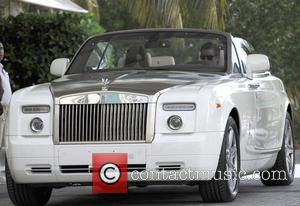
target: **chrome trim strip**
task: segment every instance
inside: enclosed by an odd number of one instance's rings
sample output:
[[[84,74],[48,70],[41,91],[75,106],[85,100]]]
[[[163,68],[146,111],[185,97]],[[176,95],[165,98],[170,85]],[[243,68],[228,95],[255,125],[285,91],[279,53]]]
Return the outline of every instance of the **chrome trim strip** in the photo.
[[[148,104],[147,118],[146,131],[146,142],[152,142],[152,141],[154,137],[155,121],[156,108],[156,104],[155,103],[152,103]]]
[[[128,112],[128,127],[127,132],[128,130],[128,135],[126,140],[127,140],[132,137],[132,132],[131,134],[132,129],[130,128],[132,128],[131,123],[132,113],[131,108],[131,104],[129,104],[128,107],[129,107]]]
[[[126,103],[124,113],[124,131],[123,129],[124,133],[124,139],[126,140],[128,136],[127,132],[128,130],[127,117],[128,111],[127,113],[128,109],[128,105]]]
[[[253,73],[253,78],[260,78],[264,77],[271,76],[271,72],[267,71],[268,72],[258,73]]]
[[[139,108],[140,105],[136,105],[138,106],[135,108],[135,121],[134,126],[135,124],[134,136],[135,134],[134,140],[139,140],[137,139],[141,137],[138,137],[138,122],[139,118],[138,120],[139,114],[138,116]]]
[[[117,114],[116,125],[116,129],[115,127],[116,133],[116,141],[119,141],[120,140],[119,136],[120,130],[119,131],[120,125],[119,126],[120,118],[121,115],[120,112],[120,107],[119,109],[120,105],[119,104],[115,106],[117,106],[117,112],[118,116]]]
[[[139,105],[139,120],[142,120],[142,116],[143,106],[141,105]],[[139,130],[138,131],[138,135],[139,139],[137,140],[141,140],[142,139],[142,135],[141,131],[144,131],[141,129]],[[142,128],[142,125],[141,121],[138,121],[138,128]]]
[[[124,107],[121,107],[121,112],[120,115],[121,113],[120,117],[121,116],[120,126],[121,124],[120,129],[121,127],[120,132],[120,139],[123,139],[124,135],[123,130],[124,132],[123,128],[124,118],[123,112],[124,114]]]
[[[59,100],[55,103],[57,104],[108,104],[129,103],[148,103],[149,99],[147,95],[122,92],[100,91],[102,92],[90,92],[72,95],[64,96],[57,99]]]
[[[79,130],[77,139],[78,137],[79,139],[79,137],[82,133],[81,128],[82,130],[82,117],[81,119],[82,115],[82,108],[83,110],[82,105],[80,105],[79,108],[79,124],[78,122],[79,127],[78,130]]]
[[[60,142],[59,145],[64,145],[77,144],[75,145],[81,144],[85,144],[83,145],[90,144],[128,144],[143,143],[147,143],[144,141],[130,141],[126,140],[128,141],[97,141],[93,142],[91,141],[75,142]]]
[[[59,132],[61,129],[59,124],[59,120],[60,114],[59,105],[55,104],[54,107],[53,125],[53,131],[54,129],[53,134],[54,134],[53,141],[54,145],[60,144],[59,143]]]
[[[75,129],[76,127],[74,137],[74,141],[77,139],[78,135],[77,131],[78,125],[77,127],[78,121],[78,116],[77,118],[78,113],[77,112],[76,114],[74,110],[75,115]],[[75,110],[75,106],[74,109]]]

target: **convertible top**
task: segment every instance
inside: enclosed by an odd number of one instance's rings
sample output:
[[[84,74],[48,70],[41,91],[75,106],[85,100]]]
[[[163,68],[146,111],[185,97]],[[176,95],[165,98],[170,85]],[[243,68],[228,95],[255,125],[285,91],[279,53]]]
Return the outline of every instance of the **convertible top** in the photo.
[[[231,33],[223,32],[208,30],[199,29],[185,28],[181,29],[171,28],[147,28],[145,29],[136,29],[124,30],[109,32],[92,36],[91,38],[101,36],[106,36],[123,34],[136,33],[155,32],[198,32],[212,34],[217,34],[225,36],[228,38],[232,37]]]

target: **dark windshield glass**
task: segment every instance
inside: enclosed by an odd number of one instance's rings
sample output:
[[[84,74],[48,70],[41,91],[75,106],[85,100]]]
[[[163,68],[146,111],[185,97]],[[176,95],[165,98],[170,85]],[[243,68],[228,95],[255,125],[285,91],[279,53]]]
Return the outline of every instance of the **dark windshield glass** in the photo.
[[[206,71],[222,72],[226,71],[226,37],[221,35],[196,32],[136,32],[138,33],[116,34],[110,36],[96,37],[89,40],[82,48],[75,58],[67,73],[68,74],[92,72],[96,72],[102,70],[108,70],[140,68],[144,69],[165,68],[174,68],[182,70],[191,68]]]

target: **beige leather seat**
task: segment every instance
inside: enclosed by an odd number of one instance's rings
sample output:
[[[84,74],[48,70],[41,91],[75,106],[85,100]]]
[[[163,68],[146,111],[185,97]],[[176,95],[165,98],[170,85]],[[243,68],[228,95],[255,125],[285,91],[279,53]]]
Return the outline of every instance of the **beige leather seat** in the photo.
[[[175,65],[175,60],[173,56],[158,56],[152,57],[150,53],[148,51],[146,54],[146,61],[149,66],[152,67],[164,66],[169,65]]]

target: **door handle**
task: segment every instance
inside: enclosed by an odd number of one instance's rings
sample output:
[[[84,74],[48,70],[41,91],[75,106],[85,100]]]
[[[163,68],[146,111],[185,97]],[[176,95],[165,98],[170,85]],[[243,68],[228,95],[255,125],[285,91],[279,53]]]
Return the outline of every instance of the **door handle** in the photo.
[[[251,89],[256,89],[260,87],[260,84],[256,83],[254,84],[248,84],[248,88]]]

